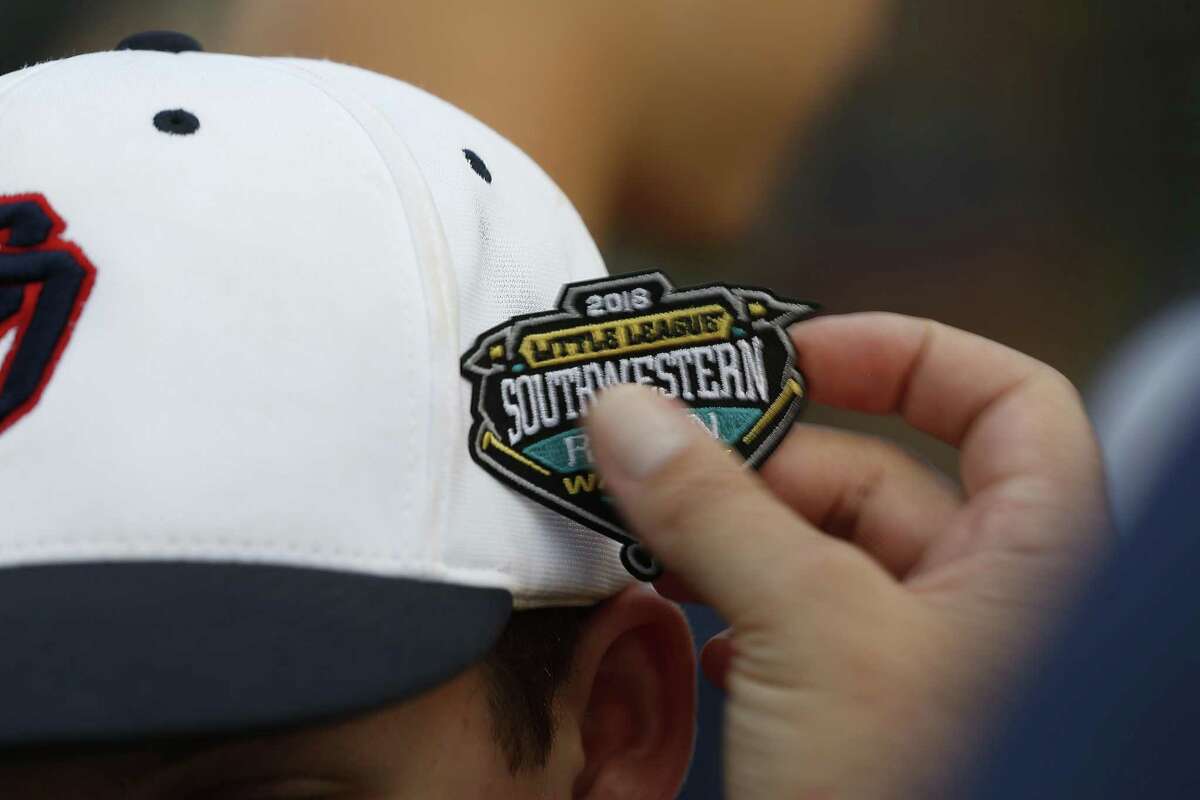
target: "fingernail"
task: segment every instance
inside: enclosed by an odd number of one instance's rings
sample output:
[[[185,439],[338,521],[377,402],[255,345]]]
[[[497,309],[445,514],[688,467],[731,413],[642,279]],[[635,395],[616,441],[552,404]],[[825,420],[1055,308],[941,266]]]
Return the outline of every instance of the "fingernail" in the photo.
[[[590,426],[598,447],[610,453],[616,466],[628,477],[638,479],[648,476],[663,466],[686,447],[694,433],[695,426],[686,415],[648,388],[630,385],[618,385],[603,391],[592,408]]]

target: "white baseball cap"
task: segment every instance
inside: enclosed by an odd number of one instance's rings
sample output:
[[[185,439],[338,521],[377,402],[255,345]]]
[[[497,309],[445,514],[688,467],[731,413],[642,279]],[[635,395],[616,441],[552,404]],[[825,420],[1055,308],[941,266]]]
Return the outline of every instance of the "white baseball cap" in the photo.
[[[0,77],[0,710],[0,745],[120,740],[152,735],[210,733],[315,720],[398,701],[453,676],[488,652],[514,608],[593,603],[630,581],[617,556],[618,544],[510,490],[472,461],[468,449],[470,386],[460,375],[459,357],[482,332],[515,316],[551,308],[563,284],[605,275],[598,251],[568,199],[530,159],[488,127],[420,89],[371,72],[328,62],[206,54],[186,37],[160,33],[130,37],[122,49],[42,64]]]

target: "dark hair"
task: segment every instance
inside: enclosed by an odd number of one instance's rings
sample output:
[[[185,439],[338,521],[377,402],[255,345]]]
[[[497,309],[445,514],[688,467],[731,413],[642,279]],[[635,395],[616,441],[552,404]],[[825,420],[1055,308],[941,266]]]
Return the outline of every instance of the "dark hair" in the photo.
[[[554,702],[558,691],[571,675],[579,635],[594,607],[556,607],[515,612],[498,641],[483,663],[495,738],[507,759],[512,774],[545,766],[553,744],[556,728]]]

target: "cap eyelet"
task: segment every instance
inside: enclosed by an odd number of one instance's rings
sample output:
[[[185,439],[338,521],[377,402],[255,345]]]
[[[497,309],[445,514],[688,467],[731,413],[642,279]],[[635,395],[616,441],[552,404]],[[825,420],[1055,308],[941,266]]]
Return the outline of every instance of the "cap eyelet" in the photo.
[[[200,121],[194,114],[182,109],[174,109],[172,110],[163,110],[156,114],[153,120],[154,125],[159,131],[173,135],[190,135],[196,133],[200,127]]]
[[[492,181],[492,175],[483,161],[475,152],[469,149],[463,149],[462,151],[471,167],[486,183],[490,184]]]

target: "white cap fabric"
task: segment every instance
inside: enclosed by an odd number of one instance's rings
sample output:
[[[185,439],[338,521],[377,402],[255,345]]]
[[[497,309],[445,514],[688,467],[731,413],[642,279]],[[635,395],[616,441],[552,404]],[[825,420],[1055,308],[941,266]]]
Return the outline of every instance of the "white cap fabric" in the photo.
[[[459,374],[459,357],[481,332],[513,316],[551,308],[563,284],[604,275],[602,259],[570,202],[532,161],[488,127],[418,88],[352,67],[316,61],[122,50],[39,65],[0,78],[0,212],[41,207],[63,221],[54,246],[93,267],[89,292],[76,296],[75,327],[64,329],[35,394],[0,422],[0,594],[17,607],[0,624],[11,636],[35,623],[89,631],[109,625],[107,670],[50,724],[44,704],[60,702],[63,686],[34,690],[27,673],[57,669],[72,692],[81,684],[69,667],[83,650],[50,631],[8,654],[65,646],[55,665],[15,657],[0,680],[32,699],[24,722],[0,725],[0,741],[17,742],[210,729],[320,716],[404,696],[447,677],[488,649],[511,608],[590,603],[614,593],[630,580],[618,561],[618,544],[520,496],[484,472],[468,455],[470,385]],[[146,624],[122,621],[123,615],[162,612],[162,641],[170,640],[172,613],[198,627],[254,616],[254,582],[292,573],[358,578],[375,593],[403,583],[483,589],[504,603],[451,657],[422,664],[419,676],[298,704],[286,697],[246,703],[272,690],[296,653],[275,641],[245,682],[214,670],[159,665],[166,691],[197,697],[191,707],[161,713],[162,698],[144,687],[137,711],[108,697],[122,670],[157,651],[128,652]],[[0,401],[39,301],[10,219],[0,240]],[[474,605],[446,609],[456,595],[432,592],[393,613],[387,602],[345,602],[384,634],[460,620]],[[180,611],[148,589],[132,588],[105,614],[112,586],[130,580],[189,587]],[[413,653],[372,654],[370,642],[343,657],[392,676]],[[328,692],[324,661],[306,677],[285,678],[292,698]],[[171,565],[220,567],[219,581],[158,580]],[[160,646],[179,662],[197,658],[183,639]],[[355,592],[353,581],[328,592],[334,606]],[[218,648],[239,665],[247,656],[227,641]],[[354,625],[331,612],[322,630]],[[125,566],[126,572],[90,570],[90,565]],[[280,588],[279,610],[296,602]],[[209,714],[222,692],[235,695]],[[251,583],[225,591],[241,574]],[[460,632],[430,632],[448,642]],[[237,642],[259,635],[248,626]]]
[[[10,74],[0,81],[0,196],[40,193],[66,222],[64,237],[85,252],[96,268],[95,285],[38,405],[0,437],[0,491],[6,511],[0,534],[0,566],[71,561],[166,559],[245,561],[321,567],[507,589],[518,606],[577,604],[608,596],[627,581],[613,542],[515,494],[476,466],[468,455],[469,385],[459,375],[458,358],[480,332],[514,315],[550,308],[564,283],[605,274],[600,256],[572,206],[546,175],[514,146],[469,116],[409,84],[333,63],[209,54],[122,51],[87,55]],[[163,134],[151,122],[157,111],[181,108],[201,123],[195,135]],[[490,184],[472,169],[463,149],[476,153],[492,176]]]

